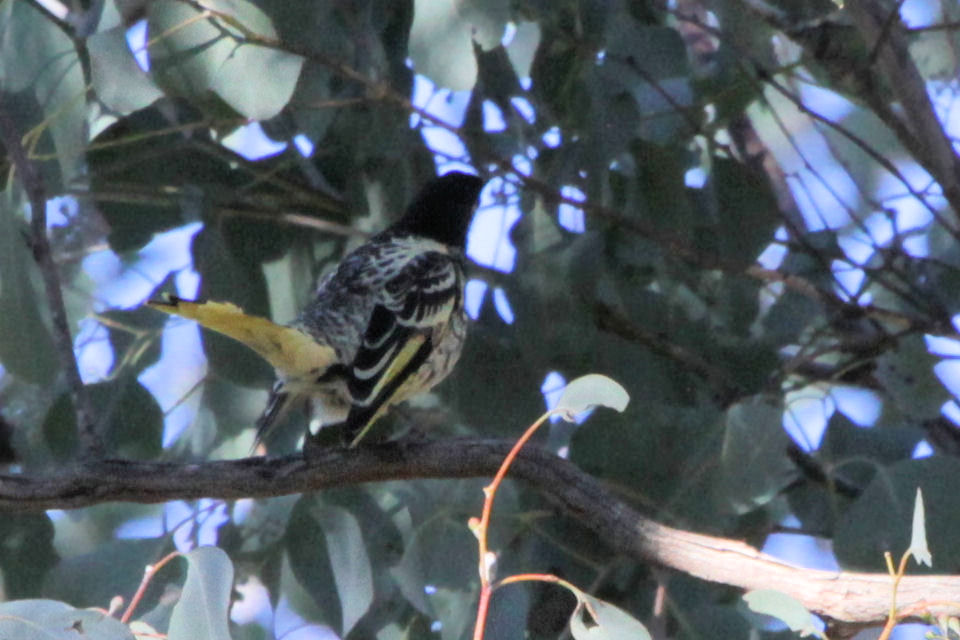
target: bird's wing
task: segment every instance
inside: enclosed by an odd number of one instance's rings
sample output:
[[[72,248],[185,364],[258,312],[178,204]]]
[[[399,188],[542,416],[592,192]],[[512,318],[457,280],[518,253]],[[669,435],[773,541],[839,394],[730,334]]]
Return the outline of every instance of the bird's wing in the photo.
[[[237,340],[257,353],[273,366],[282,377],[300,378],[323,375],[336,361],[336,353],[332,347],[317,341],[315,337],[295,328],[279,325],[264,318],[245,314],[240,308],[233,304],[209,301],[187,301],[174,296],[169,296],[162,300],[148,301],[149,306],[160,311],[194,320],[204,327]]]
[[[432,351],[435,330],[445,326],[462,303],[462,269],[457,259],[442,251],[426,251],[410,257],[408,253],[402,260],[402,267],[389,277],[377,291],[378,298],[349,372],[348,385],[353,404],[345,429],[345,436],[355,444],[383,410],[393,403],[397,393],[427,359]],[[412,395],[418,389],[404,389],[404,396]]]

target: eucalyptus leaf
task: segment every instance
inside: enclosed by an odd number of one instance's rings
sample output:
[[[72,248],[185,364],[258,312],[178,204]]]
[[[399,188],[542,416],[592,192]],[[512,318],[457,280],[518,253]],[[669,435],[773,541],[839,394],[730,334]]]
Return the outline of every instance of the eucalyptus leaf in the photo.
[[[410,34],[410,56],[417,72],[425,75],[438,85],[458,91],[472,88],[477,77],[477,68],[473,48],[475,41],[484,49],[489,49],[500,42],[506,22],[509,18],[508,3],[503,0],[494,0],[481,3],[476,0],[417,0],[415,4],[414,19]]]
[[[932,567],[932,558],[927,541],[925,519],[925,510],[922,493],[922,491],[918,486],[916,495],[911,532],[911,542],[908,550],[912,555],[918,564],[925,564],[929,567]]]
[[[834,551],[842,567],[878,571],[886,571],[883,553],[889,552],[898,559],[911,545],[911,527],[918,487],[922,490],[924,503],[934,506],[925,513],[925,529],[929,551],[940,567],[960,565],[960,549],[955,543],[954,531],[960,528],[960,462],[950,456],[935,456],[922,459],[901,461],[878,470],[871,482],[850,507],[843,512],[836,526],[834,538]],[[933,569],[920,566],[916,571],[929,574]]]
[[[624,411],[629,401],[629,395],[620,384],[608,377],[600,374],[589,374],[572,380],[564,389],[555,407],[567,421],[573,421],[577,415],[594,407],[601,406],[611,408],[619,412]]]
[[[107,107],[118,114],[125,115],[149,105],[164,95],[147,73],[139,67],[129,47],[126,37],[127,28],[122,25],[96,34],[87,39],[87,47],[90,58],[92,83],[97,96]]]
[[[225,552],[216,547],[200,546],[185,555],[188,565],[187,576],[179,602],[174,607],[167,636],[168,640],[193,640],[197,638],[208,640],[231,640],[229,629],[229,611],[234,575],[233,565]]]
[[[76,640],[81,637],[85,640],[134,640],[134,635],[127,626],[103,611],[76,609],[62,601],[38,600],[15,600],[0,604],[0,637],[21,640]]]
[[[651,636],[643,624],[621,609],[604,601],[582,592],[579,595],[581,601],[570,618],[570,632],[576,640],[622,640],[628,638],[635,640],[650,640]]]
[[[4,201],[0,209],[0,363],[13,374],[33,383],[50,384],[57,373],[57,361],[51,333],[46,324],[43,311],[46,303],[32,275],[33,263],[26,241],[28,228],[14,213],[11,191],[5,191],[0,196]]]
[[[286,105],[293,93],[304,61],[302,57],[268,45],[277,35],[270,18],[253,4],[244,0],[211,0],[204,5],[211,12],[202,12],[189,4],[172,0],[160,0],[149,5],[149,27],[152,34],[150,52],[155,78],[167,91],[201,100],[205,91],[214,91],[227,104],[245,117],[258,120],[273,117]],[[268,87],[249,82],[252,76],[269,83]]]
[[[14,2],[0,4],[0,88],[7,93],[28,92],[34,98],[42,116],[24,125],[24,134],[30,127],[37,126],[35,134],[49,131],[61,173],[59,184],[66,185],[83,173],[82,153],[86,140],[85,102],[86,84],[82,63],[73,41],[66,31],[46,17],[38,5],[30,2]],[[28,113],[7,113],[20,119]]]
[[[809,610],[794,598],[782,592],[774,590],[755,590],[744,594],[743,599],[754,612],[774,617],[782,621],[792,630],[803,636],[813,635],[826,638],[815,626],[813,617]]]
[[[351,513],[342,507],[322,503],[315,506],[313,514],[323,530],[336,588],[339,594],[342,610],[342,633],[345,637],[370,607],[373,601],[373,578],[370,560],[367,554],[363,535],[357,520]]]
[[[736,513],[743,514],[770,502],[788,485],[796,479],[796,468],[786,455],[791,440],[782,427],[783,409],[779,402],[769,397],[757,396],[746,399],[731,406],[726,412],[724,423],[724,439],[720,457],[721,482],[718,488],[724,503]]]

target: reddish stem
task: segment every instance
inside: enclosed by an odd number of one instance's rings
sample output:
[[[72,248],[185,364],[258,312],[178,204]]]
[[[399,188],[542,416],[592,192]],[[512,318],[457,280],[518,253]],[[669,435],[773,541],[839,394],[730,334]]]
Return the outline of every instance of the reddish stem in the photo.
[[[143,578],[136,592],[132,598],[129,605],[120,620],[121,623],[127,624],[132,616],[135,609],[138,605],[151,581],[154,575],[171,560],[182,555],[179,551],[173,551],[153,565],[148,565],[145,569]]]
[[[485,499],[480,520],[471,519],[470,527],[478,539],[479,553],[479,571],[481,583],[481,588],[475,630],[473,636],[474,640],[482,640],[484,635],[486,618],[489,610],[489,602],[494,588],[491,584],[491,570],[495,563],[495,559],[491,559],[488,544],[487,536],[495,495],[507,472],[522,448],[530,439],[541,425],[551,416],[563,412],[553,409],[542,416],[530,426],[512,448],[500,467],[492,482],[484,488]],[[507,584],[506,580],[500,584]]]

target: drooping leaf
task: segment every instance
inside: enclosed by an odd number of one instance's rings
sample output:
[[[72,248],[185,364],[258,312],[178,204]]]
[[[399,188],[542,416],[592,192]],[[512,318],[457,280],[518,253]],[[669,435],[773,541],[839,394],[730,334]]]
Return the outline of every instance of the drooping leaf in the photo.
[[[83,67],[74,43],[65,31],[45,16],[39,7],[30,2],[8,2],[0,6],[0,85],[5,93],[13,94],[29,90],[43,115],[33,120],[21,123],[20,118],[34,112],[16,111],[7,115],[15,117],[25,133],[43,120],[44,126],[33,133],[48,131],[60,170],[59,180],[49,182],[46,186],[66,185],[83,172],[82,155],[86,139],[85,102],[83,98],[86,88]],[[41,140],[41,148],[50,148]]]
[[[127,43],[125,27],[121,25],[111,29],[99,32],[86,40],[91,66],[92,84],[97,97],[111,110],[121,115],[125,115],[147,106],[164,95],[145,71],[139,67]]]
[[[912,555],[918,564],[925,564],[929,567],[932,567],[932,557],[928,545],[927,540],[925,518],[925,510],[923,500],[922,491],[918,487],[915,501],[911,532],[911,541],[908,550]]]
[[[935,375],[933,368],[938,360],[927,349],[922,336],[914,335],[899,339],[895,348],[886,352],[876,360],[877,366],[875,375],[896,404],[914,421],[939,417],[941,408],[951,395]]]
[[[94,550],[64,558],[52,568],[45,578],[44,591],[46,595],[69,602],[77,607],[91,607],[102,606],[116,595],[134,593],[143,577],[144,568],[157,560],[167,541],[162,538],[112,540],[97,545]],[[141,610],[145,610],[159,597],[162,590],[154,583],[146,594]]]
[[[45,513],[32,514],[28,513],[19,514],[7,513],[0,521],[0,538],[5,542],[0,547],[0,570],[2,570],[4,591],[9,599],[33,597],[41,594],[41,587],[47,573],[57,562],[59,558],[53,544],[54,538],[54,527],[49,516]]]
[[[796,473],[795,467],[786,455],[790,440],[782,426],[783,409],[779,404],[767,397],[752,397],[729,408],[726,413],[724,440],[720,455],[721,489],[724,502],[737,513],[746,513],[773,500],[784,487],[794,480]]]
[[[41,384],[50,384],[57,373],[57,362],[52,337],[41,312],[44,299],[31,276],[31,266],[34,262],[26,243],[27,226],[15,216],[10,191],[5,191],[0,196],[5,202],[0,208],[0,363],[12,373],[30,382]]]
[[[284,543],[292,574],[303,589],[313,600],[313,606],[310,610],[315,616],[314,621],[324,623],[335,629],[342,628],[341,616],[344,608],[340,601],[331,562],[326,550],[325,535],[321,526],[312,513],[317,500],[315,496],[307,494],[300,498],[294,507],[287,526]]]
[[[325,542],[342,608],[342,635],[346,636],[368,609],[373,601],[373,578],[370,560],[366,552],[365,541],[356,518],[344,508],[326,504],[319,504],[313,509],[313,514],[323,529]]]
[[[772,241],[775,230],[782,223],[775,196],[765,175],[740,162],[722,159],[714,159],[711,166],[709,179],[705,189],[711,202],[708,210],[714,213],[708,217],[710,227],[717,240],[718,255],[727,269],[734,268],[745,268],[753,264],[757,257]]]
[[[467,583],[476,576],[475,540],[466,527],[446,518],[437,518],[422,524],[405,548],[401,562],[390,571],[401,591],[408,601],[421,612],[429,616],[441,615],[434,607],[435,603],[424,590],[426,586],[444,587],[451,591]],[[469,555],[468,549],[474,550],[474,556]]]
[[[85,640],[134,640],[134,635],[123,623],[102,611],[78,609],[60,601],[38,600],[14,600],[0,604],[0,637],[22,640],[69,640],[81,637]]]
[[[415,4],[414,19],[410,34],[410,57],[413,61],[415,70],[433,80],[436,84],[457,91],[470,89],[476,80],[477,70],[473,49],[473,41],[477,42],[486,50],[499,43],[508,16],[508,3],[498,0],[481,4],[473,2],[459,2],[452,0],[418,0]]]
[[[233,587],[234,572],[232,563],[223,551],[215,547],[201,546],[184,555],[188,563],[187,577],[180,598],[172,613],[167,636],[169,640],[191,640],[198,638],[213,640],[231,640],[229,629],[229,615],[230,597]]]
[[[621,609],[604,601],[582,592],[579,595],[581,602],[574,612],[570,619],[570,632],[576,640],[621,640],[627,638],[638,640],[650,640],[651,636],[643,624]]]
[[[693,96],[685,56],[677,54],[685,49],[677,30],[659,26],[645,26],[626,15],[621,15],[607,24],[607,48],[604,60],[595,70],[602,91],[606,96],[608,107],[620,96],[629,96],[636,110],[636,119],[631,128],[620,132],[660,144],[668,142],[678,137],[692,134],[691,114],[684,111],[692,104]]]
[[[134,375],[127,373],[109,381],[87,385],[86,390],[98,412],[102,433],[111,449],[119,455],[132,458],[149,459],[158,455],[161,450],[164,419],[163,412],[154,396],[147,391]],[[48,412],[42,426],[42,431],[51,450],[57,458],[68,458],[76,453],[76,415],[70,395],[66,393],[59,396]]]
[[[162,0],[150,4],[148,21],[151,37],[150,56],[156,78],[168,91],[201,100],[205,91],[215,92],[231,107],[247,118],[259,120],[273,117],[286,105],[293,93],[304,61],[300,56],[260,43],[258,37],[273,42],[277,34],[269,17],[253,4],[244,0],[213,0],[204,5],[217,14],[206,16],[191,5],[173,0]],[[257,78],[256,84],[250,81],[251,76]]]
[[[929,458],[902,461],[878,470],[870,484],[849,508],[842,515],[837,525],[834,538],[834,551],[841,566],[867,570],[886,571],[883,554],[888,551],[897,559],[910,547],[912,514],[914,510],[917,489],[921,488],[925,503],[935,506],[925,514],[926,532],[929,551],[941,567],[960,565],[960,550],[954,542],[953,532],[960,526],[960,464],[954,457],[934,456]],[[931,572],[929,568],[919,566],[918,571]]]
[[[598,406],[611,408],[619,412],[623,411],[629,402],[629,396],[625,389],[618,383],[610,378],[599,374],[589,374],[575,379],[568,383],[557,402],[555,409],[561,411],[564,418],[573,421],[578,414]]]
[[[752,611],[777,618],[783,622],[792,630],[803,636],[815,635],[822,638],[826,638],[815,626],[812,614],[801,603],[785,593],[771,589],[769,590],[754,590],[743,595],[743,599]]]

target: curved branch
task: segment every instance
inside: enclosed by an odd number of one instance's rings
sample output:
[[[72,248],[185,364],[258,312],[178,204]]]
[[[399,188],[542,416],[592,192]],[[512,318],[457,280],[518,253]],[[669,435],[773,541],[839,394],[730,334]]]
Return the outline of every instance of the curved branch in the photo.
[[[72,509],[110,501],[153,503],[176,499],[266,497],[319,490],[342,485],[396,479],[474,477],[492,476],[511,447],[510,441],[453,438],[437,441],[396,442],[354,449],[326,449],[309,462],[298,455],[274,458],[250,458],[192,464],[106,460],[47,478],[0,474],[0,510],[28,511],[58,508]],[[512,476],[534,486],[564,512],[592,530],[616,552],[665,566],[705,580],[745,589],[773,588],[790,594],[816,613],[850,624],[880,623],[886,618],[892,584],[889,575],[813,570],[790,565],[760,552],[742,542],[683,531],[650,520],[619,499],[598,480],[578,469],[575,465],[537,447],[524,448],[511,469]],[[960,591],[960,576],[908,576],[899,584],[898,601],[902,607],[923,607],[929,595],[936,594],[939,603],[927,603],[930,612],[960,615]]]

